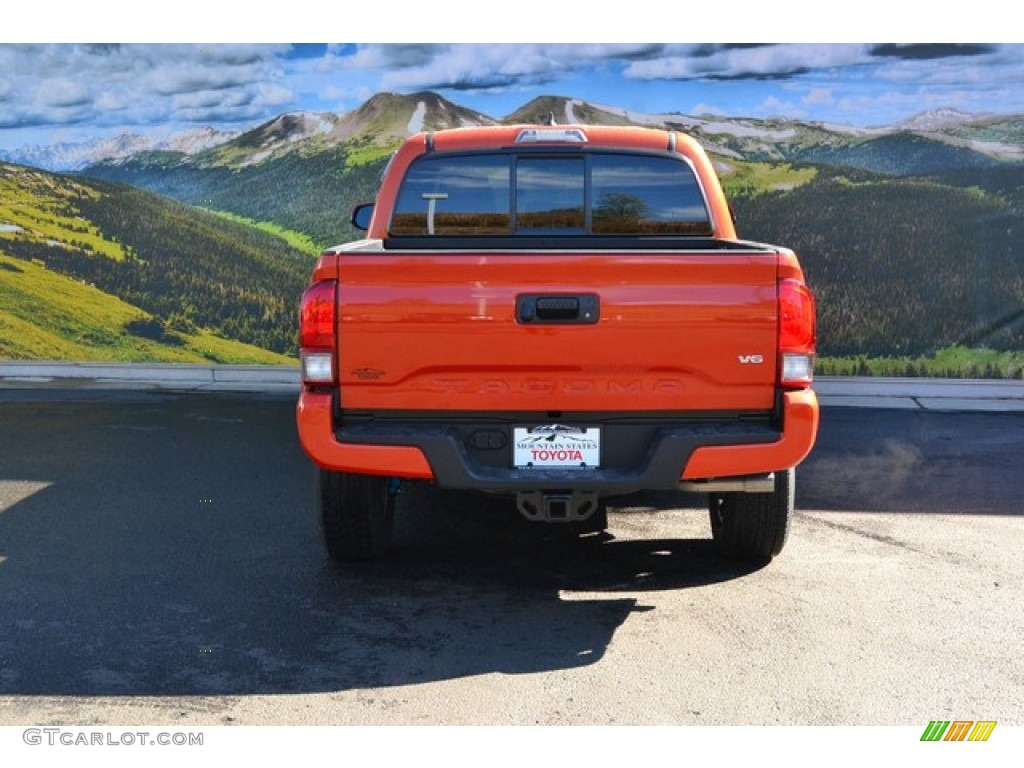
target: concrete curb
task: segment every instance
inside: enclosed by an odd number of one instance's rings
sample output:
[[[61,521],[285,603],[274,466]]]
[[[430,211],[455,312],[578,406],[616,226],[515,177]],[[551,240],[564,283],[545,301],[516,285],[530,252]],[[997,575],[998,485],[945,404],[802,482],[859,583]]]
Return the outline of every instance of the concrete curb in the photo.
[[[977,380],[868,377],[818,377],[815,381],[815,388],[823,405],[838,406],[911,409],[917,410],[1024,412],[1024,380]]]
[[[0,366],[0,389],[114,389],[201,392],[235,392],[298,393],[300,383],[298,366],[147,364],[124,364],[48,361],[1,361]],[[950,411],[1024,412],[1024,381],[851,377],[817,377],[815,387],[823,406],[835,406]]]
[[[213,392],[298,392],[300,382],[298,366],[224,365],[158,364],[129,364],[9,361],[0,363],[0,388],[15,389],[50,388],[126,389]]]

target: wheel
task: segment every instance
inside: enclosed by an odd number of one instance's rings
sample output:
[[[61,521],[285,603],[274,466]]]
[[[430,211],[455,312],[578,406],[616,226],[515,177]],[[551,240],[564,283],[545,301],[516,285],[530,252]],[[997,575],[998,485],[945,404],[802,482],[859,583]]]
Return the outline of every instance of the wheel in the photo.
[[[320,470],[318,502],[324,539],[328,554],[334,561],[343,562],[377,560],[386,554],[391,545],[394,515],[394,497],[389,491],[389,480],[385,477],[334,472]]]
[[[709,510],[713,540],[725,556],[738,560],[750,562],[767,562],[782,551],[788,536],[789,523],[794,507],[795,469],[776,471],[774,491],[767,493],[733,493],[709,494]]]

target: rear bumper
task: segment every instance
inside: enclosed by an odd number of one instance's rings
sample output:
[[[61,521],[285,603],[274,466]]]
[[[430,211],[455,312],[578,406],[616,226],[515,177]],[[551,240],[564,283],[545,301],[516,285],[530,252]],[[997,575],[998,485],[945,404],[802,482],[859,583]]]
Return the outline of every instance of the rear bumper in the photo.
[[[328,393],[302,391],[297,407],[297,423],[300,442],[307,455],[320,467],[328,470],[416,479],[432,479],[434,476],[423,452],[415,446],[352,444],[339,441],[334,434],[332,396]]]
[[[476,463],[454,431],[442,427],[402,428],[388,425],[336,430],[331,394],[303,391],[297,409],[298,432],[303,449],[318,466],[328,470],[434,480],[439,486],[499,492],[514,492],[550,488],[568,488],[611,495],[651,489],[677,490],[680,481],[762,474],[796,466],[812,449],[818,428],[818,404],[813,390],[782,392],[779,426],[746,423],[724,424],[718,422],[671,426],[656,430],[650,448],[637,466],[591,470],[519,470]]]
[[[757,474],[795,467],[810,453],[816,438],[819,421],[819,408],[816,396],[812,389],[783,392],[782,397],[782,430],[777,440],[769,443],[700,447],[692,454],[682,474],[682,479],[691,480]]]

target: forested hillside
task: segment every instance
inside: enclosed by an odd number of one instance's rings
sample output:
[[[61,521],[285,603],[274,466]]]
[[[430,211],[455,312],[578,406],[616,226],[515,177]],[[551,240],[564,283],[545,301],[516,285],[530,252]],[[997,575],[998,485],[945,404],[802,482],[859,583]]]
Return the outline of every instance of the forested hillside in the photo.
[[[794,148],[787,157],[793,160],[812,163],[845,166],[898,176],[929,174],[959,168],[972,168],[985,169],[999,167],[999,161],[966,147],[953,145],[931,138],[906,132],[852,143],[833,145],[823,144]]]
[[[91,177],[112,179],[160,193],[193,205],[224,210],[259,221],[271,221],[283,227],[309,235],[318,246],[326,247],[356,236],[348,221],[354,202],[373,200],[389,152],[361,153],[358,141],[349,146],[327,150],[311,156],[294,153],[256,164],[235,168],[223,165],[206,167],[180,164],[164,165],[161,157],[148,157],[129,164],[92,167],[89,172]]]
[[[13,257],[4,261],[6,308],[25,305],[18,297],[37,290],[47,274],[70,278],[95,290],[89,302],[99,302],[105,294],[136,313],[119,327],[107,329],[111,334],[143,339],[170,347],[183,347],[190,338],[207,334],[290,356],[294,354],[297,302],[309,274],[310,258],[273,236],[138,189],[107,182],[82,180],[0,163],[0,253]],[[210,359],[256,361],[255,349],[236,354],[222,350],[209,354]],[[81,342],[81,328],[68,326],[67,341]],[[52,290],[67,293],[67,284],[53,280]],[[283,360],[264,353],[260,361]],[[0,332],[12,332],[12,320]],[[106,340],[118,347],[118,339]]]
[[[1024,257],[1019,246],[1024,229],[1024,211],[1020,204],[1020,170],[990,173],[975,170],[963,179],[972,183],[952,185],[949,178],[894,179],[846,169],[821,167],[813,180],[792,190],[734,195],[733,203],[742,237],[788,245],[798,252],[818,301],[821,354],[895,356],[929,354],[949,345],[984,346],[1003,350],[1024,348]]]

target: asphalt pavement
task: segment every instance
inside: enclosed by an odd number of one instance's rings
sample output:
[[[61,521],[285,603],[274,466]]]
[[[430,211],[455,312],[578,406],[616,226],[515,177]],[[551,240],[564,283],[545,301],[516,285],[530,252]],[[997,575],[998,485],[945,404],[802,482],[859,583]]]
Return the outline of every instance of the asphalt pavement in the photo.
[[[740,568],[716,555],[700,496],[647,493],[615,503],[607,536],[572,540],[520,518],[507,502],[410,484],[400,495],[396,549],[388,561],[363,567],[335,568],[324,556],[313,504],[315,472],[297,444],[291,392],[210,393],[27,386],[0,390],[0,724],[136,723],[217,724],[924,724],[933,719],[996,719],[1001,724],[1024,724],[1024,669],[1017,649],[1024,634],[1021,491],[1024,474],[1024,414],[825,406],[818,445],[798,472],[797,513],[785,552],[764,568]]]

